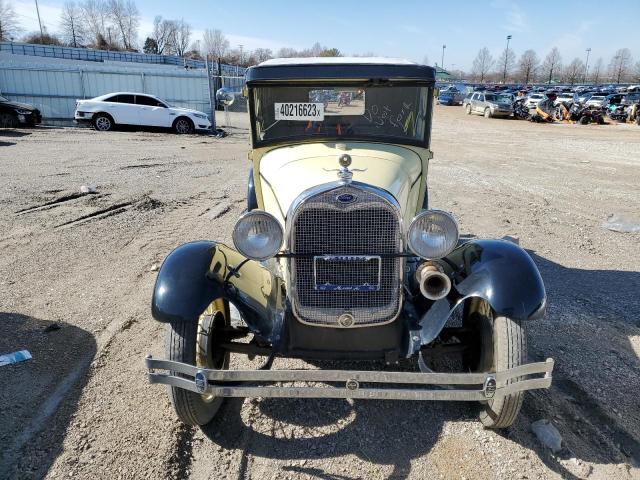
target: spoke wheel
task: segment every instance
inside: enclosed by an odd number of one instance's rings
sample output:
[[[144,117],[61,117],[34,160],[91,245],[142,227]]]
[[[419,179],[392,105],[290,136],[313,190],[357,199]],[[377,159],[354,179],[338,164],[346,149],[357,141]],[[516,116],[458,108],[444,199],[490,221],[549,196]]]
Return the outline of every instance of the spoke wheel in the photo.
[[[464,324],[472,328],[476,333],[470,356],[465,359],[465,366],[470,370],[478,372],[493,372],[502,371],[527,363],[527,351],[526,332],[521,322],[502,316],[496,315],[486,301],[479,299],[474,299],[465,315]],[[523,403],[524,391],[483,402],[483,407],[480,413],[480,420],[485,427],[496,429],[507,428],[515,422]],[[507,381],[507,384],[520,380],[517,378]]]
[[[222,299],[217,299],[211,303],[199,317],[197,322],[172,322],[167,326],[166,341],[166,354],[169,360],[185,363],[208,369],[228,369],[229,363],[229,352],[221,350],[217,345],[219,339],[217,336],[222,328],[229,325],[229,311],[227,302]],[[170,398],[176,413],[180,420],[189,425],[204,425],[208,423],[214,418],[223,402],[223,398],[210,394],[201,394],[174,387],[168,387]],[[181,375],[173,371],[172,375]]]
[[[96,130],[101,131],[110,131],[113,127],[113,123],[111,119],[106,115],[97,115],[94,120],[94,126]]]
[[[175,121],[174,129],[177,134],[188,134],[193,132],[193,126],[191,122],[187,119],[185,118],[180,118]]]

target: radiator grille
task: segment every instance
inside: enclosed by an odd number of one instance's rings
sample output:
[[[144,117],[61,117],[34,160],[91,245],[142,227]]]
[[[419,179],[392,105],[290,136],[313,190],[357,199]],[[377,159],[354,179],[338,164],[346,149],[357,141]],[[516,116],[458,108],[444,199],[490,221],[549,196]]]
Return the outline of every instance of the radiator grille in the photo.
[[[345,185],[323,192],[305,200],[293,214],[291,234],[291,250],[297,254],[309,254],[309,257],[292,259],[293,302],[297,316],[303,322],[326,326],[339,326],[338,317],[346,312],[353,316],[355,326],[385,323],[394,319],[400,309],[402,259],[397,257],[387,257],[383,255],[401,252],[402,240],[398,214],[395,207],[381,195],[350,185]],[[325,261],[327,255],[334,256]]]

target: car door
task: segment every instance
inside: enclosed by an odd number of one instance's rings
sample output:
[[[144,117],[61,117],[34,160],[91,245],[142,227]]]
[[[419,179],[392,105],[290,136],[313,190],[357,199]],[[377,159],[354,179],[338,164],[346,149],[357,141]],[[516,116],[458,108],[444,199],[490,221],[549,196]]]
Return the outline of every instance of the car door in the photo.
[[[477,107],[477,103],[479,95],[478,93],[474,93],[470,100],[471,110],[473,112],[475,112]]]
[[[126,124],[135,125],[137,120],[137,116],[135,113],[135,104],[134,95],[124,94],[120,94],[105,100],[105,109],[113,118],[117,124]]]
[[[169,109],[166,104],[153,97],[145,95],[136,95],[136,100],[137,112],[139,120],[139,125],[162,127],[167,127],[171,126],[171,119],[169,113]]]

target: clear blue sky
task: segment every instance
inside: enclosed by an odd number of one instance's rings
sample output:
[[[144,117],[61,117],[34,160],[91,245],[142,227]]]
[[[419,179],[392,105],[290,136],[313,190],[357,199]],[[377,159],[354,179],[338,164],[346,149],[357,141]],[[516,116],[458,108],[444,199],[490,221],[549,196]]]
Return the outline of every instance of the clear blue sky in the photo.
[[[196,40],[208,28],[219,28],[226,34],[234,47],[242,43],[247,50],[261,46],[275,50],[284,46],[299,48],[309,47],[316,41],[329,47],[336,47],[345,54],[371,52],[378,55],[400,57],[421,61],[427,56],[431,64],[441,63],[442,45],[446,44],[444,67],[469,69],[478,49],[486,45],[496,57],[505,48],[505,35],[512,34],[511,46],[517,55],[530,48],[534,49],[542,59],[553,46],[559,47],[564,62],[568,63],[576,56],[584,60],[586,47],[592,48],[590,63],[602,56],[606,66],[617,48],[629,47],[635,61],[640,60],[640,0],[619,0],[609,5],[591,0],[539,1],[496,0],[485,2],[464,1],[450,2],[404,1],[307,1],[246,0],[221,2],[186,0],[135,0],[143,18],[139,36],[145,38],[155,14],[168,18],[183,18],[193,26]],[[59,11],[65,0],[39,0],[44,23],[54,32],[57,27]],[[34,0],[10,0],[29,31],[37,28]]]

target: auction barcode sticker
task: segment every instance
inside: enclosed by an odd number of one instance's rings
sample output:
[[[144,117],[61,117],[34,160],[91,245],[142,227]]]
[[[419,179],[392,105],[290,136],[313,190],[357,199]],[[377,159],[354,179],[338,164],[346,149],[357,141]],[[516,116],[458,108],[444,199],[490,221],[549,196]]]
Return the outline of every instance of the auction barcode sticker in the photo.
[[[274,103],[275,109],[275,120],[286,120],[309,121],[324,121],[324,103]]]

